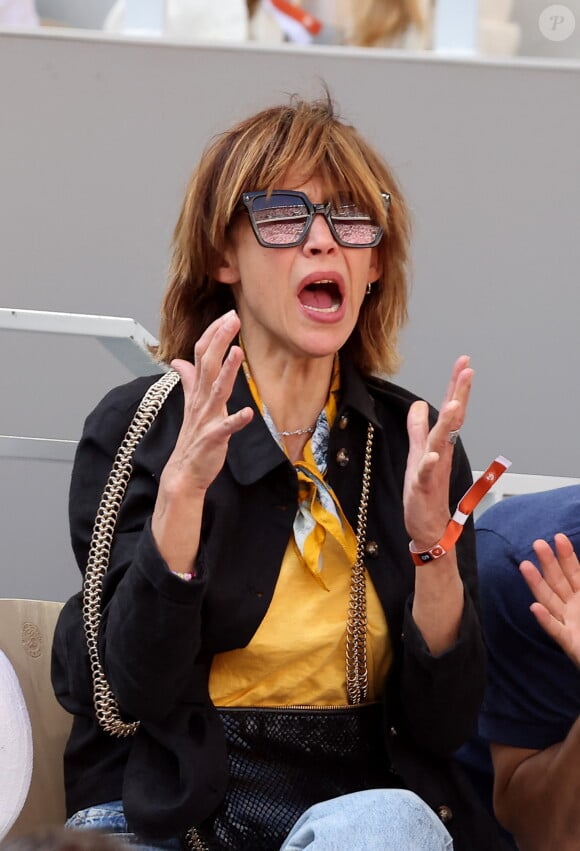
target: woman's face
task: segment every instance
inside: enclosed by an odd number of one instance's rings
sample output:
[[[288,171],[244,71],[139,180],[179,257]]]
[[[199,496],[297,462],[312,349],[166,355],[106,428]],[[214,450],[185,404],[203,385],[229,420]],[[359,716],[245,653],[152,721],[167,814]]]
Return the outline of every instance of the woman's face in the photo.
[[[368,282],[379,278],[378,252],[377,248],[345,248],[336,242],[323,215],[316,215],[307,236],[301,245],[288,248],[271,248],[261,246],[254,235],[248,215],[240,214],[236,219],[223,265],[216,270],[215,278],[233,287],[244,340],[264,357],[282,351],[296,358],[333,356],[347,340],[355,327]],[[280,188],[303,191],[314,204],[327,201],[321,181],[317,177],[302,183],[289,177]]]

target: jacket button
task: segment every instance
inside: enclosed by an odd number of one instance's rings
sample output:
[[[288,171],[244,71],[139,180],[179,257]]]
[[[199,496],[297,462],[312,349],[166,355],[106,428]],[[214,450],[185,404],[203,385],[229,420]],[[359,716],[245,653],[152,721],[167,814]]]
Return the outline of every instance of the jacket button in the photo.
[[[379,554],[379,547],[376,541],[370,540],[365,543],[365,554],[372,558],[377,558]]]
[[[344,467],[349,463],[350,458],[348,450],[344,448],[338,450],[336,456],[336,460],[339,466]]]
[[[393,726],[391,726],[389,730],[389,735],[394,738],[395,737],[399,734],[398,733],[397,729]]]
[[[344,430],[348,425],[348,416],[343,414],[344,415],[341,415],[339,419],[338,424],[339,429]]]
[[[451,809],[448,805],[440,805],[437,809],[437,813],[441,821],[445,824],[449,823],[453,818],[453,813]]]

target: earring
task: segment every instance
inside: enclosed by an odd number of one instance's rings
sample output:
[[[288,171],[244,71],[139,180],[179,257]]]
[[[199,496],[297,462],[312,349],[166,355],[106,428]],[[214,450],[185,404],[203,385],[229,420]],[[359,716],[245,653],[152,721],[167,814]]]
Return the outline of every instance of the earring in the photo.
[[[366,294],[367,296],[371,294],[372,286],[372,282],[368,282],[367,285],[366,290]]]

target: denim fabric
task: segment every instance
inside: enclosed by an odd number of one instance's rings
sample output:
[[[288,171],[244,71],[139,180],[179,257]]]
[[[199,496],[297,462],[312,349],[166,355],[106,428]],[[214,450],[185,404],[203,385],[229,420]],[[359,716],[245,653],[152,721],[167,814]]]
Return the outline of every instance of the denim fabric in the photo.
[[[378,789],[358,792],[329,800],[313,806],[299,818],[281,847],[280,851],[372,851],[451,851],[453,843],[450,835],[436,815],[417,795],[406,790],[394,789]]]
[[[302,815],[291,830],[280,851],[367,851],[452,851],[453,845],[450,835],[432,810],[415,793],[398,789],[381,789],[358,792],[332,799],[313,806]],[[128,831],[121,801],[113,801],[79,811],[66,822],[66,828],[86,830],[100,830],[131,846],[132,851],[176,851],[181,847],[177,838],[150,845]]]
[[[161,841],[151,844],[132,833],[128,832],[127,822],[124,814],[122,800],[104,803],[79,811],[68,819],[65,826],[70,829],[83,830],[97,830],[113,836],[122,842],[130,845],[133,851],[177,851],[181,848],[178,838]]]

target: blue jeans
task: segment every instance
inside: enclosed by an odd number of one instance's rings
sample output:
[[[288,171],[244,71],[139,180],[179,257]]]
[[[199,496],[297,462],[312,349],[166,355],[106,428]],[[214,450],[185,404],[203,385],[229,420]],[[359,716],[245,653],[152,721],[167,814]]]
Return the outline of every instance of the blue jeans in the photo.
[[[311,807],[297,820],[279,851],[453,851],[452,838],[436,815],[424,801],[412,792],[400,789],[377,789],[357,792],[322,802]]]
[[[78,811],[66,821],[66,828],[78,830],[98,830],[104,833],[109,834],[123,843],[131,846],[134,851],[179,851],[181,847],[179,840],[175,839],[156,841],[155,846],[139,838],[134,834],[129,832],[121,800],[104,803]]]
[[[350,794],[319,803],[310,808],[299,818],[279,851],[452,851],[453,845],[451,837],[434,812],[414,793],[399,789],[377,789]],[[155,845],[147,844],[128,831],[121,801],[114,801],[79,811],[67,821],[66,827],[76,829],[98,829],[114,836],[132,847],[134,851],[176,851],[181,847],[178,839],[157,841]]]

